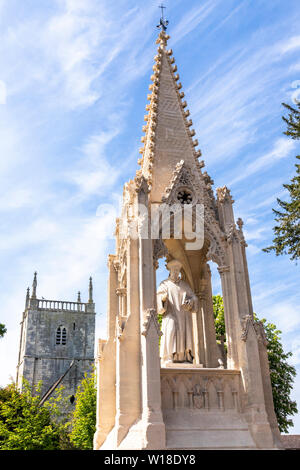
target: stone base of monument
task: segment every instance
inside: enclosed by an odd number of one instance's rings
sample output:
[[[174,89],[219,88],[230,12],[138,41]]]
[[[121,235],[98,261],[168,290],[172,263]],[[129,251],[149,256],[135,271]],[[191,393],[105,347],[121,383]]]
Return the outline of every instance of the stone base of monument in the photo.
[[[242,392],[241,373],[237,370],[204,368],[200,365],[172,363],[161,369],[161,412],[150,412],[126,428],[120,425],[113,428],[100,448],[104,450],[118,449],[123,450],[146,449],[194,450],[199,449],[273,449],[281,447],[280,442],[274,442],[274,438],[264,410],[247,406]]]
[[[163,419],[166,431],[166,449],[243,449],[274,448],[271,430],[267,422],[262,422],[257,426],[253,426],[252,419],[246,411],[243,401],[240,370],[198,368],[192,365],[188,367],[177,364],[174,364],[170,367],[161,368],[161,390]],[[259,428],[263,429],[263,434],[259,432]]]
[[[101,447],[100,450],[110,450],[114,449],[123,450],[158,450],[165,449],[165,427],[161,418],[159,422],[150,422],[148,418],[146,417],[140,419],[131,426],[128,432],[120,442],[118,429],[114,427]]]

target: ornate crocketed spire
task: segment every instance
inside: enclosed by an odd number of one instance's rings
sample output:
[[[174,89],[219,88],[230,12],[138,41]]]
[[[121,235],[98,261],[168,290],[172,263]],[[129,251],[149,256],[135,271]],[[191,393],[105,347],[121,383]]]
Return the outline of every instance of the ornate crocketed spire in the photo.
[[[200,172],[205,163],[197,161],[202,152],[196,149],[198,142],[194,137],[195,130],[191,129],[192,121],[189,117],[190,113],[186,108],[188,104],[183,100],[184,94],[181,90],[182,86],[179,79],[172,50],[167,50],[167,42],[170,37],[166,32],[167,21],[162,17],[159,27],[161,30],[156,41],[158,45],[157,54],[154,58],[155,62],[151,79],[153,83],[149,87],[151,92],[147,97],[150,102],[146,107],[147,113],[143,119],[147,122],[143,127],[144,136],[140,139],[144,145],[138,150],[142,156],[138,161],[141,166],[137,173],[137,180],[143,175],[146,179],[151,191],[150,199],[157,202],[161,201],[162,191],[169,183],[174,169],[177,163],[183,160],[191,167],[197,167]]]
[[[93,290],[92,277],[90,277],[89,280],[89,298],[88,303],[91,303],[89,304],[93,303]]]
[[[36,299],[36,295],[37,283],[37,271],[36,273],[35,271],[34,276],[32,287],[32,292],[31,299]]]

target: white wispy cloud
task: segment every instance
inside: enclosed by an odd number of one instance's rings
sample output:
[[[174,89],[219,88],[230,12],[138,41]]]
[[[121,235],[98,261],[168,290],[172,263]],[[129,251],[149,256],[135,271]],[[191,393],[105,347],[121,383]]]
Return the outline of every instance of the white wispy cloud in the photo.
[[[197,27],[208,18],[220,2],[215,0],[213,1],[207,1],[199,6],[198,5],[192,9],[191,9],[184,15],[179,23],[175,27],[172,32],[173,44],[177,43],[178,41],[182,40],[183,37],[187,35]]]
[[[298,36],[293,36],[287,40],[282,43],[280,49],[281,53],[284,54],[294,50],[300,48],[300,35],[296,35]]]
[[[117,125],[115,129],[105,132],[100,132],[99,134],[90,136],[81,148],[82,158],[78,161],[73,170],[66,175],[66,178],[78,185],[78,197],[83,198],[91,194],[95,194],[106,190],[114,185],[119,175],[119,171],[111,165],[105,155],[106,150],[108,154],[107,146],[112,139],[118,135],[118,128]]]
[[[268,152],[255,159],[253,162],[244,167],[239,169],[239,175],[229,182],[230,186],[231,186],[244,179],[250,176],[259,171],[265,171],[269,167],[275,164],[280,160],[289,156],[291,152],[296,146],[296,142],[290,139],[284,138],[278,138],[274,144],[272,149]]]
[[[286,64],[287,50],[283,48],[283,43],[293,44],[296,48],[289,48],[290,52],[296,50],[297,41],[288,37],[283,41],[280,37],[271,44],[265,42],[267,31],[261,30],[252,36],[251,41],[234,43],[231,48],[226,50],[221,58],[217,58],[190,86],[186,92],[193,98],[189,99],[191,106],[191,114],[195,122],[196,131],[199,128],[199,139],[203,154],[208,163],[220,163],[226,156],[226,161],[235,159],[243,147],[254,143],[259,139],[261,127],[278,113],[278,106],[283,100],[284,96],[276,102],[274,98],[274,91],[279,85],[290,73],[289,69]],[[274,34],[275,26],[268,26],[269,34]],[[276,129],[281,125],[281,120],[279,115]]]
[[[5,103],[6,105],[7,94],[6,83],[4,81],[0,80],[0,104],[4,105]]]

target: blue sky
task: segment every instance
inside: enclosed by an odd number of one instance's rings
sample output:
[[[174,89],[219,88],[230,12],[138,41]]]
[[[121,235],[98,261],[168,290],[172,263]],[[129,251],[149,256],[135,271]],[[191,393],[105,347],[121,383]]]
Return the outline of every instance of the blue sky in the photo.
[[[106,257],[114,251],[113,227],[123,184],[135,174],[148,89],[156,47],[156,25],[159,20],[158,1],[109,0],[0,0],[0,167],[1,189],[0,198],[1,320],[9,330],[0,343],[0,383],[4,385],[15,375],[21,319],[27,286],[31,286],[34,270],[38,271],[38,295],[51,299],[76,300],[76,291],[81,290],[83,299],[87,299],[88,277],[93,275],[97,317],[97,337],[105,336],[106,283],[107,279]],[[282,184],[288,182],[295,172],[295,156],[299,151],[299,144],[285,137],[281,103],[300,98],[300,1],[222,0],[170,0],[166,2],[170,41],[207,170],[215,182],[215,188],[225,184],[230,187],[235,203],[235,217],[243,217],[254,306],[257,314],[275,323],[281,330],[285,349],[293,352],[292,362],[298,369],[293,396],[300,406],[300,362],[299,267],[286,257],[277,258],[260,250],[272,241],[273,216],[271,207],[276,207],[276,197],[286,198]],[[294,418],[295,426],[289,432],[300,433],[300,416]],[[116,213],[106,210],[112,203],[116,209]],[[220,292],[217,279],[213,291]]]

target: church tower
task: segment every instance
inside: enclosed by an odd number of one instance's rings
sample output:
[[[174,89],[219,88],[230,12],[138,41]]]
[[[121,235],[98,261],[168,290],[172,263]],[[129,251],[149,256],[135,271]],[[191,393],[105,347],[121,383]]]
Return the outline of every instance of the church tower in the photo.
[[[201,155],[180,81],[172,51],[167,48],[168,36],[165,23],[161,20],[161,31],[156,42],[158,46],[153,71],[144,120],[140,165],[135,177],[124,185],[122,212],[116,227],[116,253],[108,257],[109,280],[108,287],[107,338],[98,342],[97,365],[98,369],[97,426],[94,442],[94,449],[268,449],[281,447],[280,436],[274,411],[265,336],[262,323],[254,321],[242,219],[234,220],[233,201],[228,187],[218,188],[215,195],[212,188],[213,182],[209,175],[203,171],[204,162],[198,159]],[[181,278],[193,293],[194,306],[190,314],[192,334],[191,361],[163,362],[159,349],[161,331],[158,319],[158,304],[156,292],[156,271],[158,259],[163,257],[181,267]],[[216,340],[213,311],[210,261],[216,263],[221,278],[226,330],[227,358],[223,361]],[[180,236],[177,231],[182,227],[177,218],[186,213],[190,214],[189,228]],[[174,301],[167,295],[158,302],[166,308]],[[169,210],[170,214],[168,230],[164,225],[164,217]],[[163,334],[169,335],[167,328]]]
[[[89,299],[87,303],[82,303],[79,291],[76,302],[41,299],[37,297],[37,274],[35,272],[31,295],[28,287],[25,304],[25,309],[22,316],[19,355],[17,369],[17,385],[21,390],[24,378],[33,389],[42,380],[42,396],[51,390],[58,380],[65,388],[64,395],[75,395],[77,387],[84,376],[84,372],[90,372],[94,363],[95,308],[93,300],[93,289],[91,277],[89,283]]]

